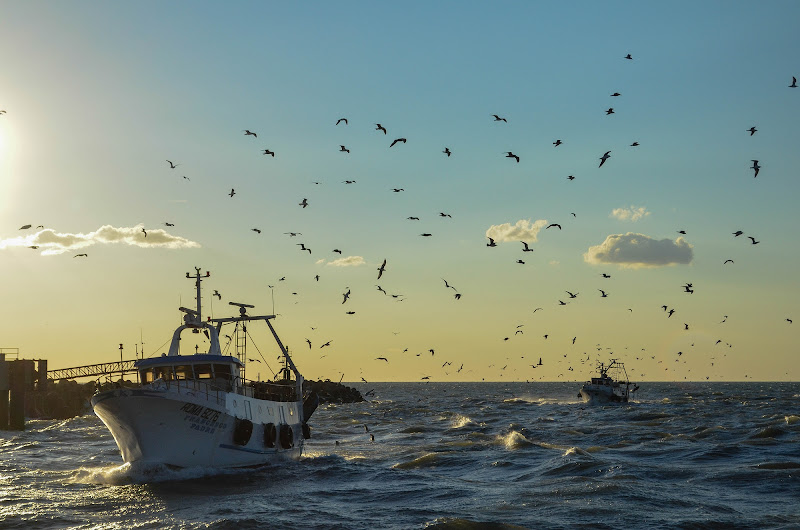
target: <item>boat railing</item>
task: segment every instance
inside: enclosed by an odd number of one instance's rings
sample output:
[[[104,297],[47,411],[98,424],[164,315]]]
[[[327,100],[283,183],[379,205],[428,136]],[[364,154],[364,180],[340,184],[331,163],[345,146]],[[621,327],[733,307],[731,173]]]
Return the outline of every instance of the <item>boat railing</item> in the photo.
[[[235,377],[234,380],[226,379],[216,379],[209,382],[195,379],[158,379],[148,385],[156,389],[164,389],[181,393],[185,393],[211,401],[219,405],[225,405],[225,393],[234,393],[256,399],[284,402],[298,401],[295,381],[290,380],[274,382],[253,381]]]

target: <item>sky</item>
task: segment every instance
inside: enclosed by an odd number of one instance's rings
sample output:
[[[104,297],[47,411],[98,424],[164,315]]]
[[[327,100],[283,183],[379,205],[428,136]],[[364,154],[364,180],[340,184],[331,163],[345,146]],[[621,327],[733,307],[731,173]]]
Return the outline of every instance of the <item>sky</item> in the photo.
[[[633,381],[798,381],[798,274],[800,88],[789,87],[800,74],[796,29],[798,2],[389,2],[44,2],[5,2],[0,10],[0,338],[0,347],[18,349],[21,358],[47,358],[50,370],[99,363],[132,358],[165,353],[184,306],[195,307],[195,290],[186,272],[210,271],[202,296],[203,315],[233,316],[231,301],[252,304],[251,314],[276,314],[275,327],[305,378],[359,381],[584,381],[593,375],[597,362],[623,361]],[[278,367],[276,346],[267,332],[251,329],[246,377],[270,379]],[[184,334],[182,354],[209,350],[203,335]]]

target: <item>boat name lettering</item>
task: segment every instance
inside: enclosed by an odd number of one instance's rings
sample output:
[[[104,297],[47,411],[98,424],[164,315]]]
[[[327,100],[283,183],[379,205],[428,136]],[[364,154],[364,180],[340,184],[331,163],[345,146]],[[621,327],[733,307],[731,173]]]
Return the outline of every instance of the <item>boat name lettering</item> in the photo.
[[[219,418],[220,412],[200,405],[190,403],[186,403],[181,409],[183,411],[195,416],[199,416],[200,418],[208,420],[212,422],[216,421]]]

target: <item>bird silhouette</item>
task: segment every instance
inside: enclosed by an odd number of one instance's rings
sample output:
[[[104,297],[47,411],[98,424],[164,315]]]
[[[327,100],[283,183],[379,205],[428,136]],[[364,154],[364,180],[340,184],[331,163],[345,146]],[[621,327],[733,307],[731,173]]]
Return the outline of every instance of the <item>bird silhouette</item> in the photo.
[[[753,136],[757,131],[756,127],[751,127],[751,128],[746,131],[748,131],[750,132],[750,136]]]
[[[508,121],[504,118],[499,117],[497,114],[493,114],[492,116],[494,117],[494,121],[501,121],[506,122]]]
[[[752,160],[753,164],[754,165],[750,168],[753,169],[754,169],[754,177],[755,179],[758,175],[759,171],[761,167],[758,162],[758,160]]]
[[[271,155],[274,159],[275,154],[274,152],[268,149],[264,149],[263,151],[263,155]]]
[[[736,237],[737,237],[743,234],[743,231],[739,230],[738,230],[732,234]]]
[[[229,194],[230,197],[233,197],[235,194],[235,190],[232,188]]]
[[[445,148],[443,152],[445,154],[449,157],[450,157],[452,153],[449,149],[450,148],[446,147]]]
[[[575,177],[571,175],[566,177],[568,178],[566,179],[570,180],[570,181],[575,179]]]
[[[169,164],[171,169],[175,169],[179,164],[175,164],[171,161],[170,160],[166,160]]]
[[[401,142],[405,144],[407,140],[404,138],[398,138],[394,140],[393,141],[390,146],[390,148],[394,146],[396,143]]]
[[[754,237],[750,236],[747,237],[751,240],[751,241],[753,245],[760,243],[760,241],[757,241]]]
[[[306,208],[308,205],[307,198],[305,198],[297,205],[303,206],[301,207]]]
[[[378,270],[378,275],[377,279],[380,279],[382,275],[385,270],[387,261],[388,260],[384,259],[382,264],[381,265],[377,270]]]
[[[601,297],[603,298],[608,297],[608,295],[604,290],[600,289],[598,289],[601,293]]]
[[[560,139],[557,139],[554,143],[553,141],[553,145],[557,147],[563,143]]]
[[[343,252],[339,249],[333,249],[332,252],[337,253],[341,255],[342,253]]]
[[[27,224],[20,227],[19,230],[26,230],[30,228],[33,225]]]
[[[509,151],[508,153],[507,151],[506,157],[515,159],[518,164],[520,160],[520,157],[516,155]]]
[[[304,243],[300,243],[295,245],[300,246],[301,246],[301,251],[308,251],[310,255],[311,253],[311,249],[306,247],[305,247]]]
[[[419,217],[411,216],[407,217],[408,220],[419,220]]]
[[[80,253],[73,256],[73,258],[78,257],[88,257],[88,254],[84,253]]]
[[[489,241],[486,246],[491,247],[495,247],[497,246],[494,239],[490,237],[488,237]]]
[[[605,111],[607,116],[614,113],[614,109],[612,108],[610,108]]]
[[[548,229],[551,227],[556,227],[560,230],[562,229],[561,225],[557,223],[552,223],[545,228]]]
[[[530,252],[534,250],[534,249],[529,248],[528,242],[522,241],[521,242],[523,246],[523,252]]]
[[[251,135],[257,138],[257,134],[249,130],[245,130],[245,135]]]
[[[261,230],[257,228],[252,228],[251,231],[253,231],[259,234],[261,233]]]
[[[170,227],[174,227],[175,225],[173,223],[165,222],[165,226]]]
[[[792,79],[792,83],[788,86],[792,88],[797,88],[797,81],[796,77],[793,76]]]
[[[338,125],[342,122],[343,122],[347,125],[348,124],[348,120],[345,118],[341,118],[337,120],[336,125]]]
[[[618,92],[616,92],[609,95],[612,97],[617,97],[622,95]]]
[[[612,151],[608,151],[599,159],[601,160],[599,166],[597,167],[602,167],[602,166],[609,157],[610,159],[610,152]]]
[[[340,145],[340,152],[343,152],[350,153],[350,150],[343,145]]]
[[[627,54],[625,57],[625,59],[631,60],[633,59],[631,55],[632,54]]]
[[[379,130],[383,132],[385,134],[387,134],[387,130],[379,123],[376,124],[376,129],[374,130]]]
[[[629,146],[634,147],[641,145],[637,142],[635,141]]]
[[[142,233],[143,231],[144,237],[147,237],[147,233],[144,227],[142,228],[141,229]]]

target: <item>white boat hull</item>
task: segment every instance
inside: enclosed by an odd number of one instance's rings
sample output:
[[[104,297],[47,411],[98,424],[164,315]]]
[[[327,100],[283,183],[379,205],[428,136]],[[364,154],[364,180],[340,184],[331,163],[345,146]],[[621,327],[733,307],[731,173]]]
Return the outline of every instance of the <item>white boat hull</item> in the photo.
[[[628,402],[627,398],[614,392],[612,388],[608,386],[592,385],[583,385],[578,393],[585,403],[598,403],[602,404],[607,403],[613,403]]]
[[[140,462],[180,467],[192,467],[196,466],[230,468],[260,466],[282,460],[300,458],[304,440],[302,426],[303,411],[301,402],[280,402],[257,399],[234,393],[221,392],[212,395],[174,386],[168,388],[115,389],[97,394],[91,399],[95,412],[111,432],[126,463]],[[268,424],[289,426],[292,432],[285,438],[287,448],[283,447],[279,436],[275,434],[274,447],[268,447],[265,441],[265,432]],[[237,418],[239,424],[244,418],[252,422],[252,432],[245,443],[236,440]]]

